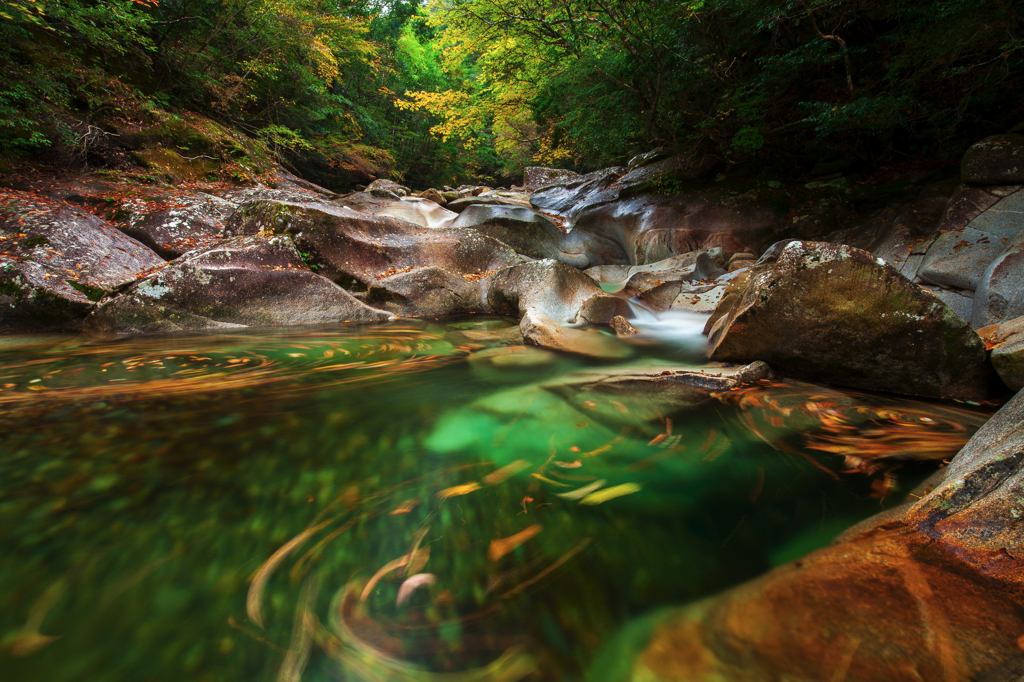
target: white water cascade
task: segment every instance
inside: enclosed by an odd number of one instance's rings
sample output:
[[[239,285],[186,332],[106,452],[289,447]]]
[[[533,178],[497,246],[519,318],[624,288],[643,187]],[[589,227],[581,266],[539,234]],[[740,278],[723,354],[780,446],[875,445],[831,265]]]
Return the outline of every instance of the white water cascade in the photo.
[[[668,311],[657,314],[641,306],[634,298],[627,301],[634,316],[630,323],[638,330],[637,340],[647,339],[678,348],[688,361],[706,362],[707,352],[707,339],[703,334],[704,327],[711,314],[706,314],[682,311]]]

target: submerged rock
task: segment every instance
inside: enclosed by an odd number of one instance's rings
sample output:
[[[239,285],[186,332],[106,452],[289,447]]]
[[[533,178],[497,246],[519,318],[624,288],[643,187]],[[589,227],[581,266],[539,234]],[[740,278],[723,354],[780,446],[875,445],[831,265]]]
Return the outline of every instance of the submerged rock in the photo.
[[[631,348],[618,342],[616,338],[603,334],[596,330],[583,330],[563,327],[545,315],[534,310],[528,310],[521,320],[520,330],[525,341],[530,344],[579,355],[605,359],[619,359],[627,357],[633,353]]]
[[[0,332],[57,331],[79,331],[83,320],[102,295],[133,280],[145,272],[164,265],[164,261],[152,250],[91,214],[62,202],[53,201],[34,194],[0,189],[0,248]]]
[[[798,377],[854,387],[936,397],[978,399],[988,396],[989,376],[984,344],[975,332],[938,298],[902,277],[893,267],[859,249],[823,243],[794,241],[765,253],[760,262],[732,281],[707,329],[712,359],[741,362],[763,359],[778,371]]]
[[[250,236],[236,238],[179,259],[158,272],[141,280],[117,296],[103,303],[86,321],[85,329],[92,333],[118,334],[210,329],[237,326],[264,326],[358,322],[378,322],[394,319],[393,314],[370,308],[330,281],[310,271],[290,238],[280,236],[268,237]]]

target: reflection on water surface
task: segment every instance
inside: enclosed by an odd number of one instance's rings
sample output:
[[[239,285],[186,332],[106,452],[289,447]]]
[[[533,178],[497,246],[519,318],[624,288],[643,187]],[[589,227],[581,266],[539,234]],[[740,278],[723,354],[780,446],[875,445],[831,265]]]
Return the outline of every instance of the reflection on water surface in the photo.
[[[988,416],[983,411],[778,381],[724,393],[695,408],[657,395],[601,393],[590,388],[593,377],[623,369],[517,346],[514,322],[499,318],[458,322],[337,329],[260,330],[93,341],[69,337],[5,337],[0,345],[0,664],[13,680],[581,680],[604,641],[630,620],[654,609],[712,594],[821,546],[848,526],[894,503],[958,448]],[[672,347],[641,347],[629,366],[651,368],[672,360]]]

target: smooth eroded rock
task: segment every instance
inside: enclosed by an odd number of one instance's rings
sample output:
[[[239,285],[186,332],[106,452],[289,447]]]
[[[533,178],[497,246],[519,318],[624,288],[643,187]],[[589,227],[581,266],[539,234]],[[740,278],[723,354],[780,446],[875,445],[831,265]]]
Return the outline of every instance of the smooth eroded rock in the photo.
[[[513,248],[518,253],[537,259],[550,258],[560,260],[563,233],[550,219],[531,209],[511,206],[477,204],[466,207],[451,225],[454,229],[471,228],[480,233],[494,238]]]
[[[329,280],[310,271],[290,238],[285,236],[250,236],[231,239],[211,248],[191,253],[135,284],[98,307],[86,322],[85,329],[91,333],[120,334],[210,329],[237,326],[266,326],[387,321],[395,318],[392,314],[369,307]]]
[[[1001,253],[986,268],[973,298],[971,317],[972,325],[976,328],[997,324],[1024,315],[1024,220],[1022,220],[1022,228]]]
[[[798,377],[854,387],[933,397],[979,399],[988,396],[989,374],[984,344],[971,327],[931,293],[905,279],[891,266],[862,250],[825,243],[792,241],[775,254],[770,250],[759,263],[731,283],[716,314],[714,325],[708,330],[712,359],[747,363],[760,358],[780,372]]]

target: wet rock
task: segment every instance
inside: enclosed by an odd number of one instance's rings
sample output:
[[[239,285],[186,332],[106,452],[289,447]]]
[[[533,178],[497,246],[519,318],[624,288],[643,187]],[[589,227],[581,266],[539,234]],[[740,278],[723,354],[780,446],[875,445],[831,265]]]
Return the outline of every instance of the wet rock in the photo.
[[[977,431],[946,469],[943,482],[908,511],[908,520],[915,525],[917,530],[933,542],[936,551],[947,552],[976,570],[989,581],[1003,586],[1002,591],[1008,600],[1024,606],[1024,572],[1020,565],[1020,557],[1024,556],[1024,412],[1024,393],[1019,392]],[[1016,639],[1024,629],[1005,634]]]
[[[1024,316],[999,324],[993,335],[994,340],[1000,345],[991,352],[991,361],[996,371],[1006,386],[1015,391],[1021,390],[1024,386]]]
[[[728,280],[722,278],[711,283],[669,282],[643,292],[637,298],[642,306],[657,313],[673,311],[707,314],[713,313],[721,303],[728,286]]]
[[[105,334],[121,334],[210,329],[237,326],[264,326],[387,321],[395,318],[390,313],[370,308],[330,281],[310,271],[290,238],[251,236],[232,239],[210,248],[191,253],[138,282],[97,308],[84,324],[87,332]]]
[[[525,341],[530,344],[574,354],[603,359],[620,359],[632,355],[632,350],[618,342],[615,338],[597,332],[563,327],[544,314],[531,309],[526,312],[520,323],[520,330]]]
[[[585,209],[576,217],[573,229],[567,235],[563,249],[573,248],[587,254],[593,265],[618,264],[648,264],[693,251],[704,251],[717,247],[722,248],[724,258],[738,251],[760,251],[771,239],[784,217],[773,208],[750,196],[732,196],[725,192],[700,191],[673,196],[648,195]]]
[[[603,191],[626,172],[625,167],[614,167],[593,172],[571,181],[551,184],[533,193],[530,200],[533,207],[539,210],[566,216],[572,208],[590,195]]]
[[[634,335],[638,333],[638,332],[629,322],[624,316],[618,315],[613,317],[610,324],[615,331],[617,335],[621,337]]]
[[[470,228],[480,233],[494,238],[511,247],[518,253],[537,259],[552,258],[560,260],[562,232],[550,219],[530,209],[519,207],[480,204],[467,207],[451,225],[454,229]]]
[[[902,277],[895,269],[860,249],[823,243],[791,241],[775,255],[771,248],[759,263],[729,285],[708,335],[712,359],[745,363],[760,358],[780,372],[807,379],[855,387],[926,396],[973,399],[984,398],[988,392],[989,373],[983,343],[976,333],[938,298]]]
[[[646,166],[671,156],[671,151],[664,148],[658,148],[645,153],[639,154],[631,158],[627,164],[627,170],[631,172],[636,169],[641,167]]]
[[[633,318],[633,312],[625,299],[610,295],[600,294],[591,297],[584,302],[580,308],[577,317],[577,323],[597,325],[607,324],[616,317]]]
[[[696,282],[705,283],[713,281],[726,272],[718,267],[706,252],[698,252],[695,258],[692,254],[685,254],[644,266],[634,266],[624,287],[624,295],[628,297],[641,296],[652,289],[669,284],[676,284],[684,288],[689,288],[684,282]]]
[[[78,331],[84,318],[102,295],[132,281],[145,272],[164,265],[164,261],[146,246],[119,231],[99,218],[78,208],[29,193],[0,189],[0,332],[55,331]]]
[[[574,180],[580,178],[579,174],[571,170],[543,167],[525,167],[524,174],[523,184],[525,188],[531,191],[535,190],[543,186],[559,182]]]
[[[706,369],[650,368],[625,367],[581,372],[549,384],[548,388],[557,392],[589,393],[593,395],[633,396],[656,400],[660,403],[682,406],[696,406],[710,399],[712,393],[734,389],[770,377],[771,369],[763,361],[744,366],[719,366]]]
[[[1024,135],[1013,133],[988,137],[969,148],[964,157],[961,170],[962,178],[965,183],[984,185],[1000,185],[1024,182]]]
[[[918,272],[919,277],[928,282],[950,288],[964,289],[973,291],[977,289],[987,268],[1003,251],[1008,243],[1024,226],[1024,192],[1019,191],[1001,199],[979,215],[964,227],[941,234],[930,247]]]

